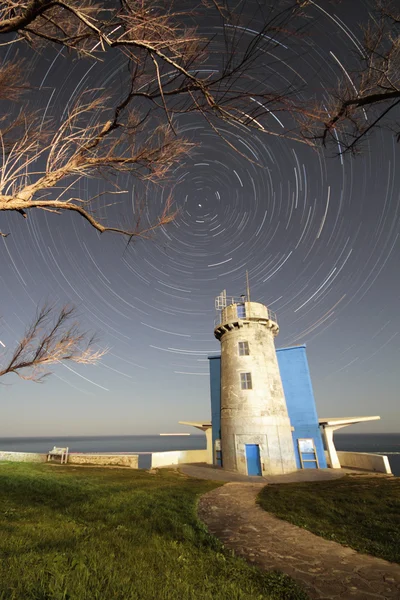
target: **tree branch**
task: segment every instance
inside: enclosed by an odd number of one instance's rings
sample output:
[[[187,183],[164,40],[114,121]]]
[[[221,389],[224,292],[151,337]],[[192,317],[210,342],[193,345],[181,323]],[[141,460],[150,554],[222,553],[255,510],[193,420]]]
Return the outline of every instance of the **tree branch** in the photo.
[[[27,329],[23,337],[12,354],[10,359],[4,368],[0,368],[0,377],[13,372],[22,379],[40,382],[49,374],[48,366],[65,361],[70,361],[82,364],[95,364],[105,355],[106,349],[94,350],[95,338],[87,333],[80,331],[77,321],[72,321],[75,315],[75,311],[73,307],[64,306],[57,315],[53,306],[44,305],[38,312],[33,322]]]

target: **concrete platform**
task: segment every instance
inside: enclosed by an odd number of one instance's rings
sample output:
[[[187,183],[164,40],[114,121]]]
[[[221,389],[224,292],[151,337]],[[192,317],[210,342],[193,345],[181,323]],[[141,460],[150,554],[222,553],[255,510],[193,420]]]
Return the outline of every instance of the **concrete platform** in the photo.
[[[347,473],[369,475],[369,473],[347,469],[305,469],[296,471],[292,473],[265,477],[257,476],[249,476],[227,471],[219,467],[212,465],[199,463],[199,464],[174,465],[181,473],[195,478],[227,482],[270,483],[286,483],[312,481],[320,481],[336,479],[344,477]]]

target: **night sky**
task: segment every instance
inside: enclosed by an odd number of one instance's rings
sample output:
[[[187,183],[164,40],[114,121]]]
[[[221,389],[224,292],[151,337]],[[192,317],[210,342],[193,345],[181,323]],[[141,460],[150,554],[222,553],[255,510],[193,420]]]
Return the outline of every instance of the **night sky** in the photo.
[[[390,132],[377,131],[364,145],[361,157],[336,157],[333,150],[319,152],[301,143],[236,127],[223,126],[224,135],[240,152],[233,151],[200,117],[184,116],[179,123],[188,138],[202,145],[172,173],[175,204],[181,211],[174,223],[159,231],[153,240],[139,240],[127,248],[125,238],[106,232],[102,237],[78,216],[31,212],[26,220],[17,214],[1,214],[1,230],[12,234],[0,240],[1,340],[7,349],[15,345],[40,304],[47,300],[77,305],[83,327],[96,331],[109,351],[99,366],[59,365],[43,385],[23,381],[11,374],[2,379],[0,412],[0,436],[107,435],[192,431],[177,424],[179,420],[210,419],[208,355],[219,351],[219,343],[213,338],[214,298],[225,288],[229,296],[245,293],[245,272],[249,271],[251,300],[263,302],[276,312],[281,331],[276,340],[277,348],[306,343],[318,412],[321,417],[379,415],[382,421],[348,429],[354,432],[395,432],[400,430],[399,392],[400,338],[400,242],[399,238],[400,146]],[[344,67],[350,68],[361,32],[357,20],[367,15],[365,2],[316,3],[310,37],[276,49],[260,70],[260,77],[279,84],[297,79],[301,96],[317,93],[321,99],[334,86]],[[71,62],[49,47],[43,56],[37,55],[30,66],[39,86],[34,100],[37,108],[49,105],[52,111],[63,111],[82,85],[117,86],[121,80],[121,68],[115,59],[106,64]],[[129,197],[124,203],[97,212],[117,224],[132,211]],[[154,186],[149,192],[149,218],[158,213],[168,189]],[[288,127],[285,115],[273,116],[276,131]],[[214,53],[207,68],[218,70],[218,58]],[[203,28],[218,39],[220,31]],[[128,178],[120,186],[134,186]]]

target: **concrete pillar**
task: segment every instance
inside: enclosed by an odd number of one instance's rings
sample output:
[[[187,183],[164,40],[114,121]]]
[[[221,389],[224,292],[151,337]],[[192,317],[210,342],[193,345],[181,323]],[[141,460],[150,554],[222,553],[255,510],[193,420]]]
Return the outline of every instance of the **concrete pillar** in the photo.
[[[333,434],[335,430],[335,427],[324,426],[323,429],[324,433],[324,437],[329,458],[330,467],[334,469],[340,469],[341,465],[337,454],[333,439]]]
[[[206,439],[207,459],[207,464],[213,464],[213,457],[212,436],[212,428],[210,427],[206,429],[205,430]]]
[[[259,303],[247,302],[228,306],[221,312],[221,322],[214,331],[215,336],[221,341],[221,443],[223,468],[247,475],[246,444],[259,444],[262,475],[281,474],[297,471],[290,423],[274,344],[274,337],[279,331],[277,323],[270,318],[267,307]],[[251,387],[247,388],[243,387],[241,375],[249,372],[251,379]],[[239,342],[247,342],[248,354],[239,351]]]

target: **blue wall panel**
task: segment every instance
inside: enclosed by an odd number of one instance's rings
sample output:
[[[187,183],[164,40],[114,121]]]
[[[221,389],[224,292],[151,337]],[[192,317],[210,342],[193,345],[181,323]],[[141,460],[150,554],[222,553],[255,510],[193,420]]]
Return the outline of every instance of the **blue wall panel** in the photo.
[[[295,429],[292,433],[296,459],[298,468],[301,466],[299,457],[297,439],[302,438],[313,438],[316,448],[320,468],[326,468],[326,462],[321,434],[318,423],[318,419],[308,365],[305,346],[286,348],[277,350],[277,357],[290,420],[292,425]],[[215,446],[215,440],[221,438],[220,409],[221,398],[220,393],[220,383],[221,373],[220,356],[209,356],[212,429],[213,451]],[[315,468],[315,464],[305,462],[305,468]],[[302,458],[311,458],[307,455]]]
[[[210,382],[211,404],[212,433],[213,455],[213,461],[214,457],[215,440],[221,439],[221,421],[220,417],[221,395],[220,391],[221,371],[221,361],[220,356],[209,356],[210,374]],[[220,453],[218,453],[219,457]]]
[[[297,464],[300,469],[300,463],[297,439],[302,438],[313,438],[316,448],[320,468],[326,468],[326,462],[321,434],[318,423],[318,419],[312,387],[305,346],[297,346],[297,347],[277,349],[277,357],[290,421],[295,430],[292,432]],[[306,463],[305,468],[315,468],[315,464]],[[311,458],[307,456],[302,458]]]

